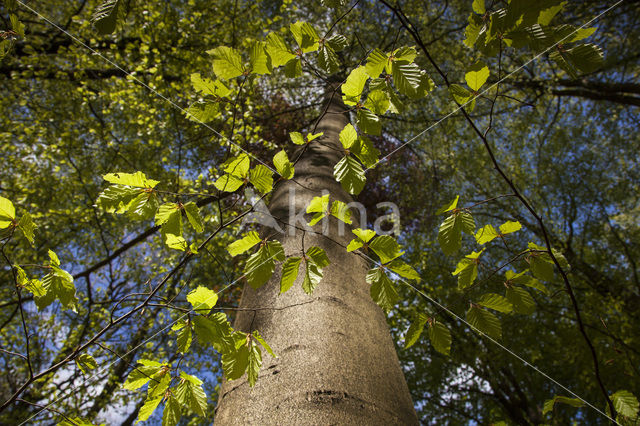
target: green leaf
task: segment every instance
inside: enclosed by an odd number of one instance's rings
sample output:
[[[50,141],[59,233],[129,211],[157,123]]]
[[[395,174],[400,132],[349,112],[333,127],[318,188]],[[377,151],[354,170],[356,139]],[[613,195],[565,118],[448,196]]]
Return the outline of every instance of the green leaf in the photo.
[[[324,42],[320,47],[318,55],[318,63],[320,67],[328,73],[332,74],[340,70],[340,61],[338,56],[335,51],[331,46]]]
[[[347,247],[347,251],[351,252],[361,247],[366,243],[370,241],[377,233],[373,230],[356,228],[351,231],[356,235],[357,238],[350,241]]]
[[[324,250],[315,246],[307,249],[305,260],[305,272],[302,287],[306,294],[311,294],[323,277],[322,269],[329,265],[329,261]]]
[[[12,202],[6,198],[0,196],[0,229],[6,228],[10,226],[15,218],[15,208]]]
[[[233,157],[226,161],[223,165],[223,170],[228,173],[237,177],[243,178],[248,176],[250,165],[250,160],[249,155],[245,153],[242,153],[237,156]]]
[[[187,218],[190,224],[195,231],[199,233],[203,232],[204,228],[201,216],[199,210],[198,206],[193,202],[189,202],[183,206]]]
[[[342,50],[347,47],[348,43],[346,37],[342,35],[338,34],[335,34],[327,39],[326,42],[329,46],[337,52],[341,51]]]
[[[401,250],[401,246],[397,243],[395,239],[389,235],[382,235],[377,237],[368,245],[379,257],[382,264],[386,263],[391,261],[405,253]]]
[[[513,311],[514,307],[512,304],[511,299],[506,298],[498,294],[492,293],[483,294],[477,302],[478,305],[498,311],[504,313],[509,313]]]
[[[250,231],[244,235],[241,239],[235,241],[227,246],[227,250],[232,257],[234,257],[247,251],[262,241],[258,233],[254,231]]]
[[[473,91],[478,92],[481,87],[485,84],[491,74],[487,65],[481,61],[479,61],[471,67],[465,75],[465,80],[467,84]]]
[[[258,191],[259,191],[263,194],[269,193],[273,188],[273,182],[272,171],[264,165],[260,164],[252,169],[250,173],[250,181]]]
[[[290,132],[289,135],[292,142],[297,145],[304,145],[306,142],[302,134],[298,132]]]
[[[374,113],[378,115],[384,115],[389,108],[390,104],[389,98],[385,92],[381,90],[373,90],[369,92],[369,93],[365,102],[364,106],[369,109]]]
[[[626,390],[620,390],[615,392],[611,397],[616,411],[623,416],[633,420],[637,419],[640,405],[637,398],[630,392]]]
[[[479,15],[484,15],[486,12],[485,4],[485,0],[473,0],[472,7],[474,12],[478,14]]]
[[[461,106],[465,106],[469,111],[473,111],[475,107],[475,99],[473,94],[463,87],[456,84],[452,84],[449,88],[450,93],[456,102]]]
[[[476,242],[481,245],[483,245],[491,241],[499,236],[498,231],[490,224],[486,225],[477,232],[475,236]]]
[[[521,288],[517,287],[507,287],[505,296],[513,306],[514,312],[527,315],[531,314],[535,311],[536,307],[535,302],[529,293],[525,290]]]
[[[522,225],[517,221],[508,221],[499,226],[500,232],[503,235],[513,233],[521,229],[522,229]]]
[[[220,115],[220,110],[218,102],[204,101],[196,101],[190,105],[186,111],[186,117],[191,121],[204,124],[210,122]]]
[[[139,171],[132,174],[119,172],[115,173],[110,173],[103,176],[103,179],[113,184],[125,185],[126,186],[141,188],[154,188],[159,182],[159,181],[148,179],[144,173]]]
[[[29,279],[26,274],[24,270],[18,266],[13,266],[16,272],[18,285],[21,286],[29,291],[35,296],[43,296],[46,294],[46,290],[43,286],[40,280],[34,279]]]
[[[225,46],[220,46],[206,52],[213,57],[213,70],[217,77],[226,80],[234,78],[243,74],[245,71],[240,54],[235,49]]]
[[[408,96],[413,96],[421,84],[422,72],[416,64],[397,60],[392,62],[392,73],[394,85],[398,90],[401,93]]]
[[[528,271],[526,270],[517,274],[514,271],[508,270],[505,273],[506,280],[505,283],[508,287],[513,283],[527,286],[538,290],[548,295],[549,293],[548,289],[536,279],[524,274]]]
[[[163,395],[152,398],[147,397],[144,403],[141,407],[138,412],[138,416],[137,421],[138,422],[146,421],[151,416],[165,396]]]
[[[288,257],[282,266],[282,274],[280,284],[280,294],[285,293],[292,286],[298,275],[301,258],[299,257]]]
[[[459,195],[457,195],[455,199],[448,203],[443,206],[436,211],[436,215],[440,215],[446,212],[448,212],[454,210],[457,206],[459,199]]]
[[[165,403],[162,420],[162,426],[176,426],[180,420],[181,416],[181,406],[175,397],[169,396],[166,403]]]
[[[244,270],[245,275],[248,283],[255,289],[259,288],[271,278],[275,268],[275,260],[280,261],[284,260],[284,251],[280,242],[274,241],[269,241],[268,243],[260,247],[260,249],[247,260]]]
[[[405,344],[404,348],[406,349],[412,346],[416,343],[423,331],[425,325],[428,319],[426,315],[422,314],[418,314],[414,320],[411,324],[405,336]]]
[[[36,226],[32,219],[31,215],[26,211],[21,217],[18,222],[17,226],[22,232],[24,236],[33,247],[34,245],[34,233]],[[0,229],[1,227],[2,219],[0,219]]]
[[[243,376],[249,365],[249,350],[245,344],[246,340],[245,334],[237,333],[235,337],[236,345],[236,350],[225,353],[222,356],[222,364],[224,373],[228,380],[234,380]]]
[[[369,110],[364,108],[359,108],[356,114],[357,120],[357,124],[360,130],[361,131],[367,134],[374,135],[381,135],[381,124],[378,116],[376,116],[373,112]]]
[[[182,380],[176,388],[174,394],[176,400],[196,414],[200,416],[205,416],[207,407],[207,398],[202,386],[202,381],[196,377],[180,371],[180,376]]]
[[[369,168],[373,167],[377,163],[379,159],[380,151],[374,147],[372,143],[369,139],[364,136],[360,136],[350,150],[362,163],[365,167]]]
[[[250,55],[250,60],[251,72],[255,74],[270,74],[272,70],[272,66],[271,59],[266,50],[266,43],[261,41],[253,42],[249,51]]]
[[[223,354],[235,350],[235,344],[233,336],[233,330],[224,313],[218,312],[207,317],[203,316],[196,316],[193,320],[194,330],[198,338],[201,342],[212,344],[215,350]]]
[[[471,286],[477,277],[478,272],[478,268],[477,263],[474,259],[464,258],[457,264],[456,270],[451,275],[458,275],[458,289],[463,290]]]
[[[109,213],[115,213],[120,214],[127,211],[128,207],[137,196],[141,193],[141,189],[122,185],[111,185],[100,193],[96,202],[96,206],[104,210]]]
[[[370,293],[373,300],[385,311],[389,311],[399,299],[398,294],[393,283],[380,268],[373,268],[367,274],[366,279],[367,283],[371,284]]]
[[[92,370],[98,367],[97,363],[91,355],[87,354],[82,354],[75,359],[77,365],[84,374],[86,374],[87,370]]]
[[[450,355],[451,344],[452,340],[450,332],[441,322],[435,321],[430,322],[428,332],[430,340],[434,348],[439,352],[445,355]]]
[[[244,180],[230,174],[225,174],[218,179],[214,182],[214,186],[219,190],[225,192],[234,192],[244,184]]]
[[[202,286],[198,286],[198,287],[189,293],[188,293],[186,298],[188,302],[192,305],[194,311],[198,312],[202,312],[206,313],[212,309],[215,305],[217,303],[218,297],[217,293],[210,289],[206,287]]]
[[[311,52],[318,49],[318,42],[319,38],[314,28],[310,24],[306,22],[302,22],[298,21],[290,25],[290,30],[295,40],[300,47],[303,53]]]
[[[322,219],[329,214],[329,193],[321,197],[314,197],[307,208],[305,213],[315,213],[312,219],[309,223],[310,226],[313,226]]]
[[[466,319],[469,324],[481,332],[495,339],[500,339],[502,333],[500,321],[495,315],[483,309],[473,306],[472,306],[466,314]]]
[[[136,196],[129,204],[127,208],[127,216],[133,220],[147,220],[153,218],[158,208],[159,201],[155,192],[143,191]]]
[[[408,264],[398,259],[396,259],[387,264],[386,266],[395,273],[405,278],[420,281],[421,279],[420,275]]]
[[[344,84],[342,84],[341,89],[344,95],[343,99],[346,105],[355,105],[359,101],[366,82],[368,78],[368,76],[365,70],[364,66],[359,66],[351,71]]]
[[[267,343],[257,330],[252,331],[252,335],[263,347],[273,358],[277,358],[277,357],[270,346]]]
[[[182,220],[181,209],[179,205],[175,203],[165,203],[159,207],[155,217],[155,221],[156,225],[162,225],[161,231],[163,235],[170,234],[177,236],[182,236]]]
[[[342,130],[339,135],[339,140],[345,149],[350,149],[356,142],[358,138],[358,134],[353,125],[349,123]]]
[[[470,235],[473,235],[475,231],[475,222],[471,214],[462,210],[458,215],[458,219],[461,223],[461,227],[462,231]]]
[[[154,380],[150,382],[147,391],[147,399],[151,399],[160,396],[164,396],[165,393],[171,381],[171,375],[166,373],[170,370],[162,370],[154,375]]]
[[[386,55],[380,49],[376,48],[369,54],[365,68],[365,72],[372,78],[376,78],[380,76],[389,60],[389,57]]]
[[[75,295],[76,289],[71,274],[59,267],[59,260],[55,254],[49,249],[49,254],[51,258],[50,271],[42,280],[43,287],[46,291],[45,295],[34,298],[36,305],[40,311],[47,307],[55,300],[59,300],[64,309],[76,310],[76,304],[78,300]]]
[[[443,252],[448,255],[452,255],[460,249],[462,240],[462,225],[456,213],[446,218],[439,227],[438,237],[438,241]]]
[[[360,163],[351,155],[347,155],[340,160],[334,167],[334,175],[337,181],[341,183],[342,188],[348,193],[356,195],[362,191],[366,182],[364,171]]]
[[[182,251],[186,251],[189,247],[185,239],[181,236],[169,233],[165,233],[165,243],[168,248],[174,249]]]
[[[177,340],[177,348],[179,352],[183,354],[187,353],[189,349],[192,342],[192,332],[190,326],[186,326],[178,331]]]
[[[554,396],[554,398],[549,400],[545,400],[543,407],[543,415],[553,410],[555,404],[560,403],[570,405],[578,408],[583,406],[585,404],[577,398],[571,398],[563,396]]]
[[[285,151],[281,150],[273,156],[273,163],[278,173],[285,179],[289,179],[293,178],[294,174],[294,166],[290,161]]]
[[[262,364],[262,358],[261,351],[258,345],[252,340],[249,351],[247,373],[249,386],[251,387],[255,386],[258,376],[260,368]]]
[[[347,224],[352,224],[351,213],[350,209],[343,201],[335,200],[332,204],[330,214],[335,217],[339,220]]]
[[[296,59],[296,55],[292,53],[285,43],[283,39],[279,34],[275,33],[269,33],[266,39],[266,49],[268,54],[271,59],[272,65],[274,67],[278,67],[286,64],[290,61]]]
[[[91,18],[92,22],[100,35],[107,35],[113,33],[116,27],[118,15],[118,9],[120,5],[120,0],[104,0],[95,10]]]
[[[219,80],[214,80],[207,78],[202,78],[200,73],[192,73],[190,77],[192,85],[197,92],[202,94],[207,95],[218,97],[225,97],[230,94],[231,90],[227,87]]]
[[[548,254],[544,253],[535,252],[530,254],[528,258],[530,269],[535,277],[545,281],[552,281],[554,274],[554,265],[551,261]]]
[[[297,58],[292,59],[285,64],[285,76],[289,78],[293,78],[300,77],[302,73],[301,59]]]
[[[145,385],[157,374],[163,372],[167,365],[154,361],[143,359],[137,361],[139,365],[130,372],[123,386],[124,389],[131,390],[135,390]]]

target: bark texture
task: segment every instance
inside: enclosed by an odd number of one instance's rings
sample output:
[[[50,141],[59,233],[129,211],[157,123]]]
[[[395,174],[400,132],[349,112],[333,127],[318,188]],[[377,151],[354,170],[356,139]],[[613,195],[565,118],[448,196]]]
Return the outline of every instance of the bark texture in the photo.
[[[287,256],[300,256],[302,248],[318,246],[324,249],[332,263],[323,270],[325,276],[311,296],[301,290],[302,272],[290,290],[279,296],[279,268],[268,283],[257,291],[245,284],[241,304],[242,308],[274,308],[269,310],[241,311],[236,318],[235,327],[246,332],[258,329],[279,357],[273,359],[263,351],[264,362],[255,387],[251,390],[245,378],[224,382],[216,411],[215,424],[295,425],[362,424],[371,425],[414,424],[418,422],[409,393],[382,310],[372,301],[365,278],[369,266],[365,260],[320,235],[283,226],[285,232],[276,236],[282,243]],[[316,131],[325,133],[321,139],[312,142],[296,166],[295,179],[306,188],[290,181],[280,183],[274,192],[270,206],[271,214],[288,224],[290,209],[304,210],[312,198],[327,190],[331,193],[331,200],[338,199],[347,203],[354,201],[333,178],[333,167],[341,157],[338,134],[348,122],[344,106],[336,93]],[[329,218],[327,236],[345,246],[353,237],[348,227],[340,236],[338,220]],[[321,222],[313,228],[318,233],[322,228]]]

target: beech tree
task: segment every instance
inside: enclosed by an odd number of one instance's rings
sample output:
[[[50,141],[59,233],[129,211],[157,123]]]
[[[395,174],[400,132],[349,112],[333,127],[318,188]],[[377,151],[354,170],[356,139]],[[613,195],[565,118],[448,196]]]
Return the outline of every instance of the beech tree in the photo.
[[[166,424],[356,424],[478,423],[491,424],[638,423],[638,211],[637,122],[638,91],[637,1],[408,1],[241,2],[169,1],[152,5],[123,0],[77,1],[59,5],[8,0],[2,6],[1,48],[3,166],[0,172],[0,249],[3,281],[0,317],[0,358],[7,380],[0,386],[2,423],[133,424],[136,420]]]

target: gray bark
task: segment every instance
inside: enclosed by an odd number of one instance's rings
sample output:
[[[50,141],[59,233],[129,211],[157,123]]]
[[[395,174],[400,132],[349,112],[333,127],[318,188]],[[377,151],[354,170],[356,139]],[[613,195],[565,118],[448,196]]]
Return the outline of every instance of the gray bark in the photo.
[[[300,256],[304,241],[304,248],[319,246],[325,250],[331,262],[324,270],[324,277],[312,295],[305,294],[301,288],[303,265],[299,277],[290,290],[283,295],[279,294],[280,268],[269,282],[257,291],[245,284],[241,302],[242,309],[273,307],[269,310],[241,311],[236,318],[235,327],[246,332],[258,330],[273,349],[278,358],[272,358],[263,351],[264,361],[255,388],[250,388],[245,378],[223,383],[215,419],[217,425],[240,424],[272,425],[331,424],[418,424],[411,399],[382,310],[372,301],[365,278],[369,266],[365,260],[321,235],[288,228],[276,237],[282,242],[287,256]],[[336,94],[316,131],[325,133],[319,142],[313,141],[296,166],[295,179],[309,190],[291,181],[280,183],[274,192],[270,205],[271,214],[287,224],[291,202],[297,211],[304,210],[313,197],[322,195],[322,190],[329,190],[332,201],[336,199],[349,203],[353,200],[333,178],[333,166],[340,158],[338,134],[349,121],[344,106]],[[347,225],[345,235],[339,235],[337,219],[330,217],[327,236],[345,246],[353,237]],[[290,199],[290,188],[295,189],[295,198]],[[320,222],[313,230],[320,233],[322,227]]]

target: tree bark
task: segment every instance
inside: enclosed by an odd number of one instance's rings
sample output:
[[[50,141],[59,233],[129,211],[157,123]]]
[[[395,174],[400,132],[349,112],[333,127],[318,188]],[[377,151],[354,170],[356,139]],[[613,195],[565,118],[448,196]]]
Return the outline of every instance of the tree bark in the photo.
[[[273,349],[278,358],[272,358],[263,351],[264,361],[255,388],[250,388],[245,378],[223,382],[214,422],[219,425],[238,424],[282,425],[293,424],[354,424],[381,425],[398,424],[409,425],[418,423],[412,402],[382,310],[372,301],[365,278],[369,265],[359,256],[349,253],[336,242],[346,246],[353,236],[348,228],[340,235],[337,220],[331,216],[326,234],[331,239],[287,226],[277,237],[282,243],[287,256],[300,256],[302,250],[314,246],[323,248],[332,263],[323,270],[324,277],[311,296],[301,289],[304,261],[298,279],[286,294],[279,295],[280,268],[267,284],[256,291],[246,284],[240,304],[243,309],[271,307],[275,309],[239,312],[234,327],[247,332],[258,330]],[[313,197],[322,195],[323,190],[329,191],[332,200],[338,199],[346,203],[354,201],[333,178],[333,167],[342,156],[338,135],[349,120],[338,94],[334,94],[316,132],[324,132],[324,136],[310,144],[297,164],[294,179],[306,188],[291,181],[282,182],[275,190],[270,205],[270,212],[282,223],[288,223],[291,209],[304,210]],[[322,222],[313,228],[320,233]]]

